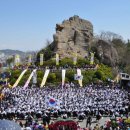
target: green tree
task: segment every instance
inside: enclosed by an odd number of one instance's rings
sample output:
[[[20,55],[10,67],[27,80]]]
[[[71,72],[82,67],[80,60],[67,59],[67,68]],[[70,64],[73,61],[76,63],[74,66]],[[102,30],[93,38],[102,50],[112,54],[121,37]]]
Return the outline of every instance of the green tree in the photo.
[[[11,66],[11,65],[14,61],[14,59],[15,58],[11,57],[7,59],[6,62],[7,63],[10,68]]]
[[[99,70],[95,72],[95,77],[101,80],[103,76],[103,75],[102,71]]]
[[[70,65],[68,66],[73,66],[73,62],[72,58],[64,58],[60,60],[60,66],[68,67],[66,66]]]
[[[45,44],[46,44],[46,46],[40,50],[37,54],[37,58],[36,65],[39,65],[40,61],[40,55],[41,53],[44,54],[44,61],[46,61],[50,59],[54,56],[53,48],[53,44],[51,44],[51,43],[48,39]]]
[[[69,82],[73,81],[72,82],[74,81],[74,74],[77,74],[73,71],[67,71],[66,76]]]
[[[50,73],[47,79],[48,84],[49,83],[52,83],[56,81],[56,77],[55,73]]]

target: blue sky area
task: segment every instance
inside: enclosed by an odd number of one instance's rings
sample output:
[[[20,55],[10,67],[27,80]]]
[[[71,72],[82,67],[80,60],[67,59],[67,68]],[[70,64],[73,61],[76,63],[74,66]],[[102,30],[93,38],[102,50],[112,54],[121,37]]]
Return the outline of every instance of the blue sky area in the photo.
[[[60,23],[64,20],[74,15],[78,15],[82,18],[91,21],[94,27],[94,33],[98,33],[97,34],[101,31],[110,31],[122,35],[125,40],[130,39],[130,0],[0,0],[0,49],[18,49],[23,51],[34,50],[38,50],[44,47],[45,45],[46,40],[48,39],[52,41],[53,39],[53,35],[55,32],[55,27],[56,23]]]

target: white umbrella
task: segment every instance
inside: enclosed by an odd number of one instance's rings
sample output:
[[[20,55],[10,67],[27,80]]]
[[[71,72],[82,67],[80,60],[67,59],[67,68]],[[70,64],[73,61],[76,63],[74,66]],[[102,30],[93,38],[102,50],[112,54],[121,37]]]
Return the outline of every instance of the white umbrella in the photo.
[[[0,120],[0,130],[21,130],[21,128],[18,124],[13,121],[5,120]]]

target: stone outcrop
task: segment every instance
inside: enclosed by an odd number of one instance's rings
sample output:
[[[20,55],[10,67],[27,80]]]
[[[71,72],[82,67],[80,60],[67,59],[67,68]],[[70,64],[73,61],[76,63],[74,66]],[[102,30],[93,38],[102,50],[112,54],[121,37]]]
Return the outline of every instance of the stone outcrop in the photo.
[[[97,52],[98,57],[100,57],[102,63],[106,64],[110,66],[116,66],[119,62],[119,58],[116,48],[113,47],[112,44],[102,40],[99,40],[95,45]]]
[[[60,55],[60,57],[72,57],[75,52],[77,52],[77,55],[83,57],[87,54],[87,50],[90,48],[92,39],[93,39],[93,26],[89,21],[79,18],[79,16],[72,16],[74,17],[70,17],[69,20],[66,20],[61,23],[63,24],[57,24],[56,27],[56,34],[54,34],[54,39],[53,43],[54,51],[55,53],[59,53]]]
[[[57,53],[61,56],[59,57],[62,58],[66,57],[70,58],[74,57],[74,53],[78,52],[77,53],[77,56],[83,58],[89,55],[89,50],[94,50],[90,47],[94,47],[96,52],[95,56],[103,63],[109,65],[109,66],[113,66],[115,67],[119,62],[119,57],[116,48],[114,48],[112,44],[102,40],[97,39],[97,41],[93,36],[93,25],[89,21],[82,19],[78,16],[72,16],[74,17],[70,17],[68,20],[64,20],[61,24],[56,24],[56,33],[53,38],[54,38],[53,43],[48,46],[51,51],[51,53],[49,52],[47,48],[46,51],[44,53],[46,52],[47,59],[52,58],[50,57],[55,57],[55,53]]]

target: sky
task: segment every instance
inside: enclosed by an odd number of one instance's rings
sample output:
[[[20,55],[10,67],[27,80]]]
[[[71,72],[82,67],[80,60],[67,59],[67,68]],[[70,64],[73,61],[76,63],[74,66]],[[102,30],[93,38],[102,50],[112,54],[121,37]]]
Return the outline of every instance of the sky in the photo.
[[[76,15],[84,19],[91,21],[94,27],[94,34],[98,34],[102,31],[110,31],[118,34],[122,36],[125,40],[130,39],[130,0],[0,0],[0,50],[3,49],[12,49],[24,51],[34,51],[39,50],[44,47],[47,40],[53,41],[53,35],[55,32],[55,27],[57,23],[62,23],[63,20],[67,20],[70,17]]]

